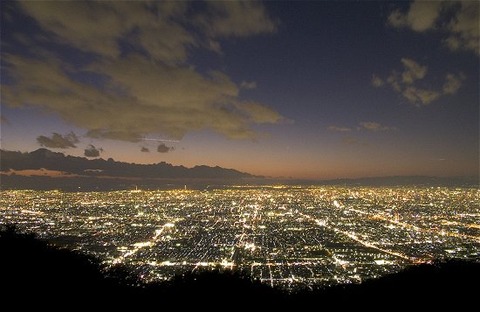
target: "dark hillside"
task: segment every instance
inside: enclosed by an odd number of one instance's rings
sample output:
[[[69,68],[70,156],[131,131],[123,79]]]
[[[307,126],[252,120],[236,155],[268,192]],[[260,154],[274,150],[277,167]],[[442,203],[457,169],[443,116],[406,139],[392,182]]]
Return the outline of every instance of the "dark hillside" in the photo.
[[[4,304],[12,304],[15,308],[44,307],[70,308],[77,307],[93,308],[98,307],[112,308],[143,307],[155,310],[162,310],[166,306],[172,305],[177,308],[190,308],[216,310],[235,308],[250,309],[266,308],[264,309],[298,308],[302,307],[317,310],[356,308],[369,308],[375,310],[389,310],[394,307],[412,310],[451,307],[457,309],[469,308],[478,304],[478,282],[480,278],[480,263],[476,262],[453,261],[427,265],[414,266],[399,273],[390,275],[376,280],[367,281],[359,285],[345,285],[290,294],[271,288],[240,273],[229,271],[211,271],[185,274],[168,282],[145,285],[137,281],[122,267],[104,271],[97,259],[72,251],[58,248],[36,238],[32,235],[16,233],[12,226],[0,232],[0,270],[2,286],[2,300]],[[22,300],[17,300],[18,294],[22,294]]]

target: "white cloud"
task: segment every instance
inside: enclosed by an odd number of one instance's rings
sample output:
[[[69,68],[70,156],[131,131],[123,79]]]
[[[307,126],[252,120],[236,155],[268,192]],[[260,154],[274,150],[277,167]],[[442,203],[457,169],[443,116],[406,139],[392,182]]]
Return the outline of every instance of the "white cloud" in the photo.
[[[110,89],[99,90],[95,87],[70,80],[56,60],[38,61],[9,55],[6,60],[14,70],[17,83],[15,88],[4,88],[4,98],[9,105],[18,106],[33,103],[49,111],[55,112],[74,125],[88,129],[88,135],[92,137],[131,141],[138,141],[148,133],[162,133],[179,140],[189,131],[209,128],[230,138],[255,138],[255,134],[250,128],[251,123],[276,123],[283,119],[280,114],[261,104],[238,100],[239,89],[227,76],[219,72],[211,72],[209,76],[203,76],[189,67],[169,66],[158,63],[153,63],[143,58],[137,57],[121,60],[109,60],[91,67],[92,71],[110,77]],[[123,90],[123,94],[116,94],[119,88]]]
[[[477,1],[462,1],[460,6],[454,18],[450,22],[447,27],[447,30],[451,33],[445,41],[448,47],[453,50],[457,50],[461,49],[466,50],[472,50],[479,54],[480,54],[479,45],[480,47],[480,28],[479,19],[480,3]]]
[[[398,28],[409,28],[417,32],[423,32],[430,31],[443,34],[445,44],[452,50],[469,50],[479,54],[480,39],[479,14],[479,1],[423,1],[415,0],[410,6],[407,12],[396,10],[391,13],[388,19],[388,23],[392,26]]]
[[[270,18],[267,13],[264,6],[258,1],[242,1],[210,1],[206,2],[209,11],[208,14],[197,17],[197,20],[209,35],[215,37],[226,37],[233,36],[242,37],[264,33],[271,33],[275,31],[277,23]]]
[[[392,26],[397,27],[408,27],[417,32],[422,32],[430,29],[434,27],[436,22],[440,15],[440,12],[442,8],[442,2],[438,1],[414,1],[411,5],[408,12],[404,13],[398,10],[393,11],[389,17],[388,21]]]
[[[271,123],[271,124],[279,122],[283,119],[277,112],[263,105],[253,102],[238,102],[236,105],[237,109],[243,113],[250,120],[255,123]]]
[[[219,71],[199,72],[194,65],[189,63],[188,54],[192,48],[207,48],[221,51],[221,47],[213,38],[218,36],[246,36],[275,31],[275,23],[267,16],[264,6],[258,2],[207,2],[205,10],[195,11],[195,19],[188,7],[192,3],[171,1],[159,2],[33,2],[20,2],[25,12],[34,18],[50,36],[44,36],[43,40],[54,37],[56,44],[68,45],[76,49],[94,54],[95,59],[80,69],[56,55],[54,51],[43,50],[40,54],[34,40],[31,45],[36,57],[29,58],[18,55],[1,55],[7,64],[8,76],[16,83],[2,86],[2,102],[13,107],[32,105],[54,113],[76,126],[87,130],[87,136],[136,142],[149,133],[159,134],[180,140],[187,132],[210,129],[229,138],[248,139],[255,138],[258,134],[251,129],[253,124],[276,123],[284,119],[281,115],[263,104],[239,99],[241,88],[255,88],[255,82],[245,82],[237,85],[225,74]],[[86,83],[74,78],[86,74],[101,78],[102,83]],[[202,28],[194,27],[202,20]],[[136,47],[135,51],[124,46]]]
[[[104,2],[66,1],[55,2],[45,1],[26,1],[20,3],[23,9],[30,15],[37,20],[44,29],[56,35],[60,42],[69,44],[81,50],[109,57],[117,57],[121,56],[120,40],[124,40],[132,44],[140,46],[153,58],[166,62],[186,61],[187,55],[187,48],[191,45],[197,45],[195,37],[176,21],[180,19],[186,8],[185,3],[179,2],[160,2],[150,3],[141,1],[133,2],[114,2],[110,1]]]
[[[402,79],[403,83],[408,84],[412,84],[415,80],[422,79],[424,78],[427,72],[427,67],[421,65],[410,59],[406,58],[402,58],[401,61],[404,66],[405,69],[402,74]]]
[[[410,102],[416,105],[427,105],[440,98],[445,95],[453,95],[460,89],[462,82],[465,78],[464,74],[457,75],[459,76],[450,73],[446,74],[443,86],[437,90],[429,88],[425,88],[417,85],[425,80],[428,70],[427,66],[422,65],[411,59],[406,58],[402,58],[401,61],[403,65],[404,69],[401,73],[393,69],[385,81],[390,85],[394,91],[399,93]],[[376,87],[382,86],[384,84],[375,84],[372,79],[372,85]],[[383,80],[375,75],[373,79],[377,79],[383,82]]]
[[[461,74],[457,76],[452,74],[447,74],[445,80],[445,82],[443,86],[443,93],[451,95],[456,93],[462,85],[462,81],[465,80],[465,75]]]
[[[408,86],[402,91],[402,95],[406,98],[412,103],[420,103],[424,105],[428,105],[429,104],[440,97],[441,93],[437,91],[418,88],[410,86]]]

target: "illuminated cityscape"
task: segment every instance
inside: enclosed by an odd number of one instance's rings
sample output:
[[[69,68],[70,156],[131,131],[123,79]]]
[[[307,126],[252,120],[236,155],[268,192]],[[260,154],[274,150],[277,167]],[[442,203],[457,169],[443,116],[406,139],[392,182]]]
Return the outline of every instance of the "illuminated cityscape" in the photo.
[[[233,187],[204,190],[188,190],[85,192],[7,190],[1,191],[0,208],[0,224],[15,224],[23,231],[33,232],[60,245],[95,255],[109,265],[120,263],[125,265],[145,281],[168,280],[176,274],[219,267],[240,269],[270,285],[289,289],[341,283],[356,283],[398,271],[408,265],[439,259],[468,259],[478,261],[480,257],[480,190],[473,188],[437,188],[400,187],[396,188],[263,186],[259,187]]]

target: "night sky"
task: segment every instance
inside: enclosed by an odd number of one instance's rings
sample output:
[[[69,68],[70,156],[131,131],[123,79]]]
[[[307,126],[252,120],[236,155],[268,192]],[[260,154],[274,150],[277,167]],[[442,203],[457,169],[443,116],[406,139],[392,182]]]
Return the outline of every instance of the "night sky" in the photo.
[[[319,179],[401,175],[470,176],[479,174],[479,3],[475,1],[429,2],[346,2],[340,1],[196,2],[32,1],[19,2],[1,1],[1,149],[28,152],[42,147],[72,155],[139,163],[165,162],[190,167],[201,164],[231,168],[264,176]]]

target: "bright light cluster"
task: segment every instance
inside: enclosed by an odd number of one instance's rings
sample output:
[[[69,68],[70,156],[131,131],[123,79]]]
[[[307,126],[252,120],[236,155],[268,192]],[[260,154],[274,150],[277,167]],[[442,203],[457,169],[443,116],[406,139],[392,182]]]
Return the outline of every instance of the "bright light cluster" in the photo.
[[[480,190],[468,188],[420,188],[416,187],[380,188],[312,187],[264,186],[260,187],[235,187],[203,191],[197,190],[84,192],[72,193],[56,191],[2,191],[0,199],[0,224],[15,223],[23,230],[32,231],[59,244],[84,251],[99,257],[107,263],[123,263],[147,281],[166,280],[177,274],[207,268],[239,268],[269,284],[291,289],[308,286],[358,282],[397,271],[409,264],[427,262],[433,259],[459,258],[480,261]]]

